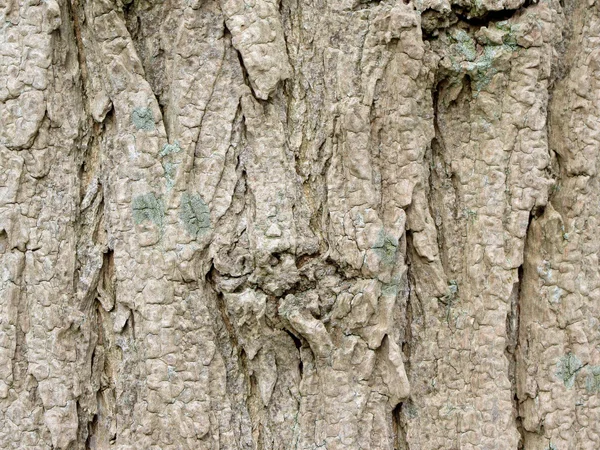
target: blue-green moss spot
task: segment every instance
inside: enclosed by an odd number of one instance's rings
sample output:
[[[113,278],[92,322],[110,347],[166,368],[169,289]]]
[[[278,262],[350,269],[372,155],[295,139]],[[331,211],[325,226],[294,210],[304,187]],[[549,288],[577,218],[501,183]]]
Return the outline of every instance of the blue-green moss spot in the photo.
[[[452,37],[457,41],[456,47],[458,51],[462,54],[467,61],[474,61],[477,57],[477,53],[475,40],[470,36],[463,30],[457,30]]]
[[[590,366],[588,369],[588,373],[586,379],[586,390],[590,393],[600,393],[600,366]]]
[[[451,319],[456,319],[461,316],[452,312],[453,307],[459,300],[459,289],[458,282],[454,279],[449,281],[447,293],[445,295],[438,299],[445,307],[445,320],[449,325]]]
[[[176,165],[170,162],[165,162],[164,164],[163,162],[164,175],[166,180],[166,184],[167,190],[171,190],[175,183],[175,181]]]
[[[389,265],[393,264],[395,261],[398,248],[398,239],[388,235],[382,230],[379,234],[378,238],[373,247],[372,247],[374,251],[379,258],[384,264]]]
[[[136,224],[140,224],[146,221],[150,221],[162,229],[164,217],[164,207],[162,199],[151,192],[146,194],[140,195],[135,197],[132,202],[132,210],[133,218]]]
[[[398,295],[400,288],[400,281],[398,278],[394,277],[390,282],[382,285],[382,294],[388,296],[395,297]]]
[[[144,130],[149,131],[155,129],[155,123],[153,114],[151,109],[146,107],[140,107],[134,109],[131,114],[131,120],[134,126],[139,130]]]
[[[463,217],[468,220],[472,223],[477,219],[478,215],[477,211],[469,209],[470,208],[467,208],[463,209]]]
[[[210,225],[210,214],[208,206],[199,195],[186,193],[182,193],[180,211],[180,218],[188,232],[194,237],[198,237],[208,232]]]
[[[182,150],[180,146],[178,141],[176,141],[172,144],[164,144],[160,153],[159,152],[159,156],[162,158],[171,154],[178,153]]]
[[[574,384],[576,374],[583,366],[582,362],[577,356],[570,352],[564,356],[560,358],[556,365],[557,369],[556,374],[564,383],[567,388],[571,388]]]
[[[166,184],[167,190],[171,190],[175,184],[175,180],[176,168],[178,164],[168,160],[162,162]],[[159,157],[164,158],[168,157],[170,155],[182,152],[181,151],[181,148],[178,142],[176,141],[172,144],[164,144],[162,149],[160,153],[159,152]]]
[[[446,294],[441,298],[442,303],[443,303],[450,307],[457,301],[458,297],[458,284],[456,280],[450,280],[448,286],[448,290]]]
[[[407,418],[409,419],[413,419],[417,417],[418,417],[418,410],[416,406],[412,401],[413,400],[409,399],[402,405],[402,410]]]
[[[500,71],[493,65],[497,59],[503,55],[510,54],[518,50],[518,47],[514,33],[517,25],[512,25],[505,21],[495,23],[496,28],[504,32],[502,39],[502,44],[497,44],[489,42],[484,45],[482,51],[478,50],[478,46],[474,38],[462,29],[456,30],[449,35],[450,39],[450,54],[448,55],[452,65],[453,70],[459,74],[464,73],[469,74],[472,80],[473,96],[475,99],[485,87],[490,84],[495,75]]]

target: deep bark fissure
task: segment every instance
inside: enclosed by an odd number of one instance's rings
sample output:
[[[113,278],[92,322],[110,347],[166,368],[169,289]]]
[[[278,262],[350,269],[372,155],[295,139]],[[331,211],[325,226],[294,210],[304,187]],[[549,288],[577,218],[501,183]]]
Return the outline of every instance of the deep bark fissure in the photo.
[[[402,424],[402,407],[406,403],[402,402],[395,407],[392,412],[392,418],[393,426],[395,431],[394,442],[394,450],[410,450],[406,437],[406,432]]]
[[[88,88],[89,78],[87,71],[87,65],[85,53],[85,47],[83,43],[81,29],[81,22],[80,17],[81,11],[81,7],[78,0],[70,0],[65,2],[68,12],[69,17],[72,22],[77,51],[77,60],[78,58],[81,86],[81,93],[84,97],[84,106],[86,109],[86,116],[89,120],[90,116],[89,111],[87,111],[89,101],[87,92]]]
[[[507,340],[505,352],[506,357],[509,363],[508,370],[508,378],[511,384],[511,396],[513,403],[513,414],[515,426],[520,436],[519,445],[519,449],[524,448],[524,437],[522,423],[522,419],[520,415],[520,406],[517,391],[517,378],[518,374],[517,369],[517,349],[519,337],[520,309],[521,288],[523,277],[523,265],[517,269],[517,279],[514,285],[512,293],[510,297],[510,308],[506,318],[506,340]]]

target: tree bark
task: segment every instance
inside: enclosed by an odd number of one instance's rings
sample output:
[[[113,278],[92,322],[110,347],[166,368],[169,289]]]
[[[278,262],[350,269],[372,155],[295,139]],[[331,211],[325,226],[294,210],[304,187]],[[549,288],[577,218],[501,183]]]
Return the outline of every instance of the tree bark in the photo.
[[[340,449],[425,450],[434,449],[555,450],[600,448],[600,188],[597,171],[600,148],[600,5],[597,0],[279,0],[4,0],[0,1],[0,305],[0,449]]]

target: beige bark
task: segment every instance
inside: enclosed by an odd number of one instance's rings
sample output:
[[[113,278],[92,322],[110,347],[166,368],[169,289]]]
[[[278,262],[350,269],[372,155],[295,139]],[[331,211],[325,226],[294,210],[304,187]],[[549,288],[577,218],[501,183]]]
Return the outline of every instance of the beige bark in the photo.
[[[600,4],[595,0],[335,0],[0,0],[0,363],[0,449],[490,449],[600,449],[600,184],[597,171],[600,149]]]

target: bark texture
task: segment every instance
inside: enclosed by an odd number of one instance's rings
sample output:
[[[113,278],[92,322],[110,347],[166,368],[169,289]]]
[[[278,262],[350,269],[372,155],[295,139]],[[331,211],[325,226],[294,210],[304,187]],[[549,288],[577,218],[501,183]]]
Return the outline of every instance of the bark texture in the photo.
[[[592,450],[600,446],[600,2],[591,0],[0,0],[0,449],[133,449]]]

